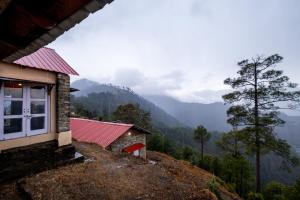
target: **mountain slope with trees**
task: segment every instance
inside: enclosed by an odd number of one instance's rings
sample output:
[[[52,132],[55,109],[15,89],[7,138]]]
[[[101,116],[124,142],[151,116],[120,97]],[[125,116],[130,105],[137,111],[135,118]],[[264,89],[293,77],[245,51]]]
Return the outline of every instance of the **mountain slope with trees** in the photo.
[[[83,106],[87,110],[91,111],[92,118],[100,117],[105,118],[110,115],[116,110],[119,105],[131,103],[134,104],[138,104],[141,108],[147,112],[151,112],[152,125],[158,126],[162,124],[172,127],[184,126],[184,125],[157,106],[138,95],[128,88],[123,88],[107,84],[100,84],[96,82],[90,81],[86,79],[76,81],[71,84],[71,87],[81,90],[79,92],[75,92],[71,99],[72,103]]]
[[[167,107],[173,110],[184,111],[185,107],[191,105],[188,103],[184,103],[168,97],[161,97],[157,96],[157,101],[150,102],[147,96],[148,101],[127,88],[117,87],[110,84],[102,84],[85,79],[73,82],[72,87],[80,89],[80,92],[72,93],[76,96],[72,96],[72,107],[80,110],[84,114],[83,116],[90,118],[96,118],[100,117],[107,121],[113,120],[111,116],[118,106],[130,103],[134,104],[138,103],[142,109],[151,114],[153,128],[164,134],[166,138],[170,139],[176,143],[180,147],[188,146],[200,151],[200,145],[194,139],[194,128],[184,125],[183,118],[187,121],[191,120],[198,125],[203,125],[212,133],[211,138],[204,147],[204,152],[214,155],[220,155],[220,151],[215,144],[223,136],[218,132],[211,131],[220,124],[222,125],[217,129],[223,132],[230,129],[230,126],[226,124],[226,109],[229,107],[222,103],[208,104],[209,108],[205,108],[206,104],[200,104],[202,109],[190,108],[189,112],[184,112],[185,114],[174,116]],[[263,175],[262,179],[264,183],[270,180],[274,180],[291,185],[296,180],[297,176],[300,172],[299,168],[295,169],[292,173],[285,172],[279,169],[280,159],[271,155],[262,157],[263,162],[262,169]],[[298,132],[300,123],[300,118],[283,115],[283,119],[288,122],[283,127],[279,127],[277,131],[281,137],[291,138],[291,142],[298,143],[300,140]],[[167,143],[163,146],[168,146],[165,153],[170,153],[174,156],[172,148],[173,144]],[[189,157],[189,149],[185,149],[185,153],[187,158]],[[161,98],[166,99],[165,104],[160,103]],[[193,106],[198,107],[198,104],[194,103]],[[204,121],[197,121],[200,117]],[[226,130],[221,128],[227,126]],[[217,105],[215,109],[213,105]]]
[[[152,95],[148,95],[144,97],[153,103],[181,122],[191,127],[195,127],[200,124],[206,127],[209,131],[213,131],[226,132],[230,130],[230,126],[226,122],[227,118],[226,111],[229,107],[223,103],[219,102],[209,104],[195,103],[190,103],[182,102],[173,98],[168,96]],[[284,120],[286,123],[276,128],[275,132],[281,138],[287,140],[289,144],[296,148],[300,148],[300,116],[289,116],[281,112],[280,118]]]
[[[187,125],[191,127],[195,127],[201,124],[211,131],[230,131],[230,126],[226,122],[227,117],[226,115],[226,111],[229,107],[223,104],[225,103],[218,102],[209,104],[193,103],[182,102],[171,97],[158,95],[146,95],[145,98],[160,107],[178,120]]]

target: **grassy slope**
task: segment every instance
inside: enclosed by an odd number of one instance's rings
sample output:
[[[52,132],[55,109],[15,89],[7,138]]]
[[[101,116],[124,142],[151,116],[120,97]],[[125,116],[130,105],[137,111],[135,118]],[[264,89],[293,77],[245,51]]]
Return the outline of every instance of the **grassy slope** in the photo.
[[[124,156],[115,155],[109,152],[101,150],[98,146],[81,143],[76,143],[77,149],[89,158],[95,158],[94,162],[85,163],[67,166],[52,170],[47,171],[23,180],[22,187],[30,194],[33,199],[70,199],[74,200],[81,199],[215,199],[214,195],[207,190],[209,183],[213,175],[184,161],[176,160],[164,154],[153,152],[148,152],[148,158],[157,162],[154,166],[142,160]],[[7,186],[0,186],[0,198],[10,199],[9,197],[15,198],[14,183]],[[229,192],[222,186],[219,187],[221,195],[224,200],[235,199],[240,199],[238,196]],[[4,189],[9,190],[9,187],[12,192],[3,193]]]

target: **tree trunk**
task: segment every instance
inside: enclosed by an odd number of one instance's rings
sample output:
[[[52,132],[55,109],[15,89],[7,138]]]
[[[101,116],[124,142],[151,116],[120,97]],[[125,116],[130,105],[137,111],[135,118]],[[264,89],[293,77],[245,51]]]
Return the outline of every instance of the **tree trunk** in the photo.
[[[202,139],[201,144],[201,161],[203,165],[204,156],[203,154],[204,148],[204,142]]]
[[[258,102],[258,92],[257,88],[258,84],[257,83],[257,67],[255,64],[254,69],[254,75],[255,83],[254,87],[255,91],[255,105],[254,109],[255,125],[255,134],[256,158],[256,192],[259,193],[261,192],[260,167],[260,146],[259,127],[259,121]]]
[[[260,172],[260,146],[258,141],[256,151],[256,192],[259,193],[261,192],[261,187]]]
[[[244,196],[244,188],[243,183],[244,185],[243,180],[243,174],[244,176],[243,171],[243,161],[241,164],[240,179],[240,196]]]

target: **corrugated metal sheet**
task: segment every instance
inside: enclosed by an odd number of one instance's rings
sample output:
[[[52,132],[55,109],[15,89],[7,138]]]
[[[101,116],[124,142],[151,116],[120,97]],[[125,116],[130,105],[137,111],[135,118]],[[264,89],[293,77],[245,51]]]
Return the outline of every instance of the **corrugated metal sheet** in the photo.
[[[70,126],[72,133],[72,137],[76,140],[82,142],[94,143],[104,148],[108,147],[111,144],[117,139],[124,134],[134,126],[133,124],[128,124],[114,123],[104,122],[93,120],[82,119],[76,118],[71,118],[70,121]]]
[[[44,47],[27,56],[25,56],[13,62],[16,64],[22,65],[23,66],[35,68],[44,70],[49,71],[57,72],[74,75],[79,75],[74,69],[55,52],[55,50],[48,48]]]

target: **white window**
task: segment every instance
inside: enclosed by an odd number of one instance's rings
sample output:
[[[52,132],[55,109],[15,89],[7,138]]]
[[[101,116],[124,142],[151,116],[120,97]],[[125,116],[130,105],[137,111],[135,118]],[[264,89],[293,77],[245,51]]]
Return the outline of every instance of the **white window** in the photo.
[[[135,150],[133,153],[133,155],[137,157],[140,156],[140,150]]]
[[[47,93],[46,86],[42,85],[23,85],[22,83],[14,82],[4,82],[1,87],[0,98],[0,118],[0,140],[6,139],[10,139],[34,135],[38,134],[47,133],[47,122],[48,118],[47,113]]]

